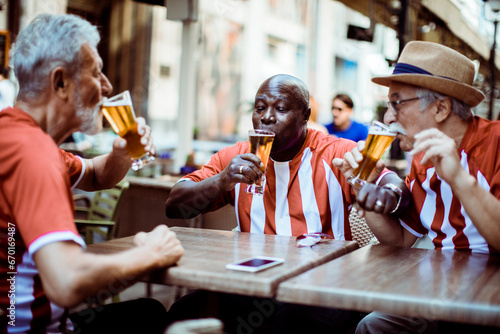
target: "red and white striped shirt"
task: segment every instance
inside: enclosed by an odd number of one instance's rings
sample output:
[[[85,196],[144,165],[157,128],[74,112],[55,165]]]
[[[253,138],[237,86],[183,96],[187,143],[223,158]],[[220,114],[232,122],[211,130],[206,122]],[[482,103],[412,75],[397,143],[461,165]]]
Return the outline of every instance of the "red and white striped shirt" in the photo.
[[[436,248],[462,250],[485,253],[495,252],[478,231],[474,225],[458,199],[453,193],[450,186],[439,178],[434,167],[420,165],[423,154],[414,157],[411,170],[406,180],[407,185],[411,190],[413,199],[418,213],[414,214],[409,213],[401,218],[403,226],[416,236],[420,237],[428,233]],[[496,121],[492,122],[475,116],[473,122],[469,125],[458,150],[461,158],[461,166],[477,179],[479,185],[491,193],[500,200],[500,122]],[[496,222],[500,224],[500,219]]]
[[[3,314],[0,329],[0,333],[61,333],[64,328],[71,328],[71,323],[66,323],[66,310],[49,301],[45,294],[33,256],[39,249],[50,243],[60,241],[73,241],[84,247],[84,241],[77,232],[74,220],[71,184],[76,185],[84,172],[84,165],[81,159],[58,149],[52,138],[42,131],[31,117],[18,108],[7,108],[0,112],[0,208],[0,280],[0,308]]]
[[[245,184],[239,184],[231,191],[220,195],[209,207],[206,211],[213,211],[227,204],[234,205],[240,231],[246,232],[296,236],[304,233],[321,232],[331,235],[340,240],[352,240],[348,217],[348,212],[355,200],[354,194],[340,171],[332,165],[332,160],[337,157],[341,158],[356,145],[353,141],[331,137],[315,130],[308,129],[307,136],[302,148],[291,161],[280,162],[269,159],[266,174],[265,192],[263,196],[256,196],[244,192]],[[186,177],[197,182],[220,173],[236,155],[249,153],[249,142],[238,142],[233,146],[225,148],[213,155],[209,163]]]

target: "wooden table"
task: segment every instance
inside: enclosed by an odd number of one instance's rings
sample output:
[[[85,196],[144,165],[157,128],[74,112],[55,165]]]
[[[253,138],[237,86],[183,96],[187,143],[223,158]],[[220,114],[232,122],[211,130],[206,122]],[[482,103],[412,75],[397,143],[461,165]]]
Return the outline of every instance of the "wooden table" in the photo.
[[[214,291],[262,297],[274,297],[279,283],[308,270],[357,249],[358,245],[353,241],[344,241],[334,240],[311,247],[297,247],[295,237],[268,235],[205,229],[178,227],[172,227],[184,247],[185,252],[178,265],[154,273],[142,279],[143,282],[170,285],[175,285]],[[242,272],[225,269],[226,264],[260,255],[285,258],[285,263],[256,273]],[[89,251],[95,253],[110,253],[127,249],[133,246],[131,236],[87,246]]]
[[[430,250],[392,247],[378,245],[364,247],[280,284],[277,297],[279,301],[366,311],[376,310],[388,313],[418,318],[423,318],[491,326],[500,326],[500,258],[483,254],[471,254],[463,252]]]

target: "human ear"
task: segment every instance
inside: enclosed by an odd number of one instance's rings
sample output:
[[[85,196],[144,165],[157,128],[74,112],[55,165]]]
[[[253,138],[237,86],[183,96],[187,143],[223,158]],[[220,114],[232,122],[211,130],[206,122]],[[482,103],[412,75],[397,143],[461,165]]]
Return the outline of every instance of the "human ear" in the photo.
[[[452,103],[450,98],[445,98],[442,100],[437,100],[437,108],[435,114],[435,118],[436,122],[440,123],[446,120],[451,113]]]
[[[69,95],[69,86],[70,82],[69,77],[67,72],[64,68],[60,67],[56,67],[50,74],[51,85],[51,89],[53,93],[62,99],[66,99]]]
[[[311,113],[311,109],[310,107],[305,110],[303,115],[304,117],[305,122],[307,122],[309,120]]]

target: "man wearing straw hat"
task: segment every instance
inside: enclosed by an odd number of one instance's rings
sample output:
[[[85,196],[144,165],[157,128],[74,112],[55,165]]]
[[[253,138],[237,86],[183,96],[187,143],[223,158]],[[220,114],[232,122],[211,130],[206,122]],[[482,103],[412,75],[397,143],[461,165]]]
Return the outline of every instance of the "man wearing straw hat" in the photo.
[[[477,106],[484,99],[484,95],[472,86],[475,73],[474,64],[463,55],[447,47],[435,43],[415,41],[406,45],[391,76],[373,78],[372,82],[389,87],[389,107],[384,116],[384,122],[388,124],[394,123],[399,129],[400,147],[413,156],[411,170],[405,181],[411,190],[414,203],[414,210],[400,215],[401,224],[396,226],[370,224],[371,229],[382,243],[409,247],[419,238],[427,234],[437,249],[499,254],[500,248],[500,167],[500,122],[487,120],[474,115],[470,108]],[[418,319],[403,318],[374,312],[363,319],[355,333],[432,332],[438,330],[456,330],[453,325]],[[354,149],[351,157],[346,157],[342,164],[344,175],[351,175],[351,168],[346,164],[349,158],[361,161],[359,150]],[[373,186],[368,184],[361,189],[359,199]],[[460,330],[468,326],[460,324]]]

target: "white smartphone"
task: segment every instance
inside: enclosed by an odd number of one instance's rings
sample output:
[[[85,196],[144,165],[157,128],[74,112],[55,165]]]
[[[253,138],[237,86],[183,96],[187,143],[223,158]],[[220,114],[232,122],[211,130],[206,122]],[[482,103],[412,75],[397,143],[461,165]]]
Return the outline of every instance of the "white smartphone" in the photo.
[[[263,270],[283,263],[285,259],[281,258],[277,258],[262,256],[256,256],[258,257],[249,258],[235,263],[227,264],[226,267],[227,269],[244,271],[251,272],[255,272]]]

